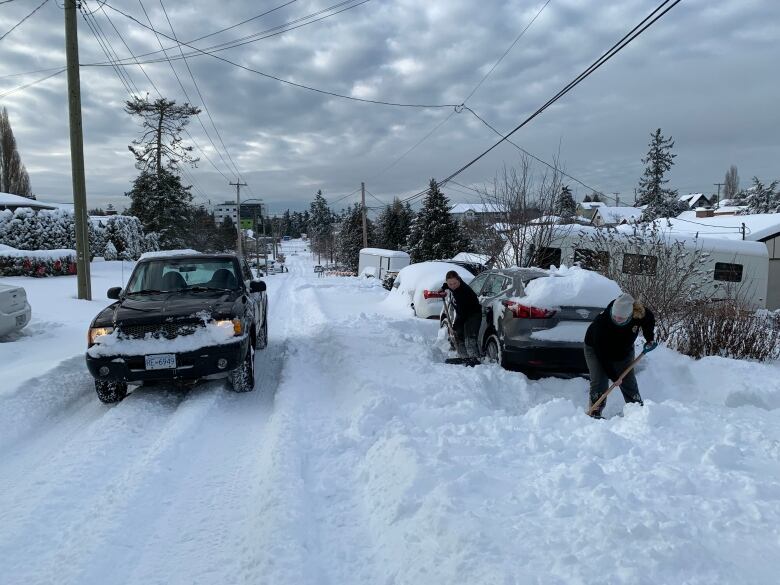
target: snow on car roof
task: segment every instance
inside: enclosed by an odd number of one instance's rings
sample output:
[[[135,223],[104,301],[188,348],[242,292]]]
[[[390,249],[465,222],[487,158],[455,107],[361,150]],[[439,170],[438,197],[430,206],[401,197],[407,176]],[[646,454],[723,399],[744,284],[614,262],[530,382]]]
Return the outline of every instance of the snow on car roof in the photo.
[[[551,268],[548,272],[549,277],[543,277],[530,281],[525,287],[525,296],[518,299],[522,303],[530,306],[551,308],[563,306],[605,307],[622,292],[617,283],[601,274],[578,267],[561,266],[559,269]]]
[[[202,255],[202,253],[191,249],[181,249],[177,250],[171,250],[148,252],[141,255],[138,261],[154,258],[162,258],[176,256],[191,256]]]

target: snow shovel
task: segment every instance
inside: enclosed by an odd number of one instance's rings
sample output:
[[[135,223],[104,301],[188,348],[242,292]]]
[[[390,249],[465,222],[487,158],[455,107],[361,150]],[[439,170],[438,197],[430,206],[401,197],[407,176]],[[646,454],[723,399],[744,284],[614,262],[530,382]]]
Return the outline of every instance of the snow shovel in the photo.
[[[600,398],[589,408],[587,412],[588,416],[591,416],[606,399],[612,390],[617,387],[624,377],[633,369],[646,353],[652,350],[650,349],[644,349],[626,368],[620,375],[617,381],[613,382]]]

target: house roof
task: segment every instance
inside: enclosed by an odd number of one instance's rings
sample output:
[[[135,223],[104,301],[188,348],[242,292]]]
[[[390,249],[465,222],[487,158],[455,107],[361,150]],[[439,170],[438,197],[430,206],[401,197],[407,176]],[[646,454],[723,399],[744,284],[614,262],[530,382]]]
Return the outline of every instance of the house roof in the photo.
[[[392,257],[409,258],[409,254],[405,252],[396,250],[383,249],[377,248],[362,248],[360,251],[361,254],[367,254],[380,256],[385,257]]]
[[[780,234],[780,213],[774,214],[724,215],[705,218],[697,218],[682,214],[676,218],[655,220],[655,224],[662,230],[684,235],[695,235],[733,240],[742,240],[742,224],[745,224],[745,240],[761,241]]]
[[[49,204],[17,195],[0,192],[0,207],[10,208],[14,208],[26,207],[34,209],[45,209],[52,210],[56,208],[54,205]]]
[[[498,213],[502,211],[498,205],[489,203],[456,203],[450,209],[450,213],[455,214],[463,214],[469,211],[476,213]]]
[[[639,220],[643,212],[641,209],[628,206],[605,206],[597,209],[595,215],[599,215],[606,223],[620,223],[624,221],[629,222]]]

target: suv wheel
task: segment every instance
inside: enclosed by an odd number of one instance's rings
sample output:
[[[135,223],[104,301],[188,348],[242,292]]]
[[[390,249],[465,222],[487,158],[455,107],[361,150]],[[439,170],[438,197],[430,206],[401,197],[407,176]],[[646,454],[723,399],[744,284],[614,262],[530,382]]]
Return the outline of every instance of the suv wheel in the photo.
[[[254,389],[254,359],[255,355],[254,348],[251,342],[249,342],[245,358],[241,365],[230,373],[230,384],[234,392],[248,392]]]
[[[95,380],[95,387],[98,397],[102,403],[110,404],[119,402],[127,396],[127,383],[119,381]]]
[[[487,362],[493,364],[497,364],[503,367],[505,366],[503,356],[503,352],[501,343],[498,337],[494,332],[488,338],[485,344],[485,353]]]

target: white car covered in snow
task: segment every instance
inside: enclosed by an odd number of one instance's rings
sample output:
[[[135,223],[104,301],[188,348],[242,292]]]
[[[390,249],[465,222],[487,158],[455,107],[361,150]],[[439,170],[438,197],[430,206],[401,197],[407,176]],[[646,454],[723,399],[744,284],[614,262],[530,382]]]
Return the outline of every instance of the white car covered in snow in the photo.
[[[26,326],[30,322],[31,316],[31,308],[27,300],[26,292],[24,288],[0,283],[0,337],[19,330]]]
[[[400,270],[392,286],[391,295],[400,295],[406,305],[411,307],[417,317],[426,318],[439,318],[443,307],[444,294],[441,289],[448,271],[453,270],[457,272],[465,283],[469,283],[474,279],[474,275],[464,267],[452,263],[440,261],[429,261],[410,265]]]

